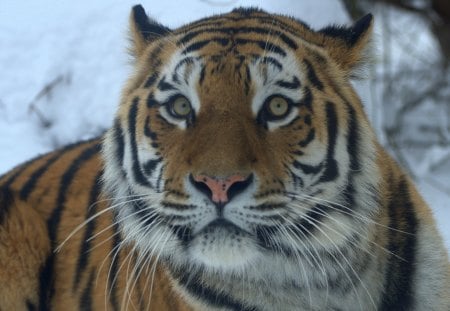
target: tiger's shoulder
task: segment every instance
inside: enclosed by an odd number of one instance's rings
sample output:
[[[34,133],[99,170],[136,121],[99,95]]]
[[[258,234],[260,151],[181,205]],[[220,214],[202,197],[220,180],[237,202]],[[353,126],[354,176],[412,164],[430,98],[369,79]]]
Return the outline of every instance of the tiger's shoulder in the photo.
[[[111,198],[102,193],[103,160],[101,156],[102,137],[92,140],[79,142],[37,157],[12,169],[0,178],[0,278],[3,284],[0,289],[0,309],[5,310],[105,310],[109,308],[114,310],[120,305],[134,304],[143,307],[149,303],[150,296],[143,297],[149,278],[135,280],[130,274],[129,269],[121,269],[125,265],[129,266],[136,263],[135,251],[130,245],[124,245],[119,229],[110,208]],[[179,297],[175,296],[164,271],[159,267],[152,271],[152,277],[160,282],[153,292],[152,299],[155,304],[167,309],[190,310],[181,304]],[[129,285],[132,280],[134,286]]]

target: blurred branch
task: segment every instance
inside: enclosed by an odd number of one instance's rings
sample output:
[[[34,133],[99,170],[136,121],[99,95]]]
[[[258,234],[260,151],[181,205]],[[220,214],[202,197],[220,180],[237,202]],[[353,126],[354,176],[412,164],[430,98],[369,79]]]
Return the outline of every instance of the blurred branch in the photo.
[[[443,56],[443,65],[447,67],[450,62],[450,0],[424,0],[420,1],[400,0],[342,0],[342,2],[353,19],[357,19],[369,11],[371,7],[379,3],[393,6],[398,8],[415,14],[419,16],[429,23],[430,29],[433,33],[440,47]],[[413,5],[414,2],[417,5]]]
[[[28,105],[28,109],[29,113],[34,112],[40,121],[42,126],[46,128],[50,127],[52,123],[42,112],[37,106],[38,101],[45,97],[50,97],[55,88],[59,85],[64,82],[69,83],[70,79],[69,75],[58,75],[57,77],[45,85],[38,93]]]

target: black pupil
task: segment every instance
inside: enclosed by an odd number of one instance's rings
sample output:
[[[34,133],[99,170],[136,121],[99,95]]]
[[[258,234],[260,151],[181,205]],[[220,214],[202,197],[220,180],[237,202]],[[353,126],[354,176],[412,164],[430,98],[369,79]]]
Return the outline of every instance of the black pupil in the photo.
[[[189,111],[188,103],[184,100],[180,100],[176,106],[178,107],[175,107],[177,111],[174,111],[177,113],[181,115],[184,115],[188,113]]]

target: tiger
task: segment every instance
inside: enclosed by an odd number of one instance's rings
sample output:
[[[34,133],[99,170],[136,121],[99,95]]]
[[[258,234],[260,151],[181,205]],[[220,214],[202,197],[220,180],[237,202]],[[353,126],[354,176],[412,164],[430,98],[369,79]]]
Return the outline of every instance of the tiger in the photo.
[[[410,179],[378,141],[352,83],[355,73],[369,58],[374,17],[370,13],[349,26],[331,25],[316,31],[295,17],[269,13],[257,8],[238,8],[228,13],[213,15],[173,29],[149,18],[142,5],[135,5],[130,14],[130,32],[134,71],[124,87],[116,115],[110,128],[98,138],[75,143],[31,160],[14,168],[0,178],[0,310],[151,310],[163,311],[226,310],[240,311],[299,310],[450,310],[450,267],[448,254],[430,209],[421,197]]]

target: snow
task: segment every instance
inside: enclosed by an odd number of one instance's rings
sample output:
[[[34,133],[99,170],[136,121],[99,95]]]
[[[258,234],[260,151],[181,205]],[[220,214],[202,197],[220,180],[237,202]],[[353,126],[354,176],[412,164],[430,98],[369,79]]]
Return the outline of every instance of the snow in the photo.
[[[103,132],[110,125],[119,99],[122,86],[131,70],[127,53],[127,32],[129,11],[136,1],[108,0],[85,1],[82,5],[75,1],[53,1],[49,0],[29,1],[1,0],[0,5],[0,66],[2,70],[0,84],[0,175],[14,166],[34,156],[78,140],[95,136]],[[211,14],[225,12],[237,6],[257,6],[269,11],[296,16],[316,29],[332,23],[340,24],[348,23],[349,19],[340,1],[332,0],[266,0],[209,0],[185,1],[166,0],[142,3],[149,15],[169,27],[174,27]],[[446,241],[450,246],[450,210],[448,206],[449,197],[425,181],[420,183],[421,191],[434,208],[440,228],[444,232]],[[363,96],[363,102],[370,102],[367,83],[358,83],[357,88]],[[48,93],[40,94],[44,87],[53,84]],[[368,105],[369,113],[373,109]]]

